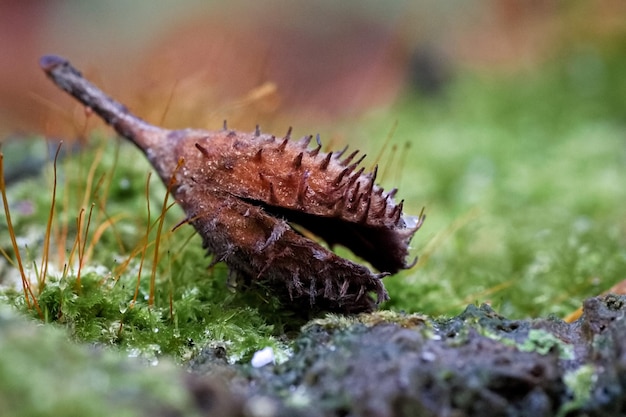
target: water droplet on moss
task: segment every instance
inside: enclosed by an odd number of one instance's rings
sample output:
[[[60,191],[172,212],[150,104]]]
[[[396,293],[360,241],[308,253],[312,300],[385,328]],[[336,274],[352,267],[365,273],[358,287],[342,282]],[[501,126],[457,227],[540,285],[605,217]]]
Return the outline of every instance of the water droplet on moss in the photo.
[[[129,307],[129,305],[128,303],[124,301],[120,301],[119,306],[119,310],[121,314],[125,314]]]

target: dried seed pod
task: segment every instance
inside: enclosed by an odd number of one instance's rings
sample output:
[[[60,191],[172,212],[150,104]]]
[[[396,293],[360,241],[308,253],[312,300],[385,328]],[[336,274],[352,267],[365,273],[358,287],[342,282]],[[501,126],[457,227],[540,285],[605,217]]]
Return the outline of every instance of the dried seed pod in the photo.
[[[217,262],[224,261],[235,276],[245,281],[260,280],[291,301],[322,309],[346,312],[370,311],[388,296],[380,278],[411,266],[406,263],[409,242],[424,220],[424,216],[414,217],[402,215],[402,205],[393,201],[394,191],[386,194],[375,184],[377,169],[367,174],[357,168],[363,158],[352,164],[356,151],[341,160],[345,150],[334,154],[321,152],[319,136],[316,148],[308,149],[312,136],[297,140],[291,140],[291,130],[282,138],[262,133],[258,127],[251,134],[229,130],[225,123],[222,131],[208,131],[191,129],[169,130],[151,125],[131,114],[124,106],[110,98],[83,77],[68,61],[56,56],[43,56],[39,64],[53,82],[97,113],[120,134],[142,150],[167,185],[174,176],[172,193],[203,240],[203,245]],[[331,245],[342,244],[381,272],[375,275],[366,267],[340,257],[295,230],[290,224],[298,224]],[[182,159],[185,163],[175,172],[177,164]]]

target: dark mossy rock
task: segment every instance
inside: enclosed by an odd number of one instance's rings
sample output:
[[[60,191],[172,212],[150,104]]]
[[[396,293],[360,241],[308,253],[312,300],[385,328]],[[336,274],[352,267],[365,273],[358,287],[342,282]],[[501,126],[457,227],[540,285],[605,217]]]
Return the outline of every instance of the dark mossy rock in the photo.
[[[331,315],[308,323],[295,341],[293,354],[284,362],[257,367],[227,362],[228,346],[207,346],[187,364],[188,373],[163,361],[156,367],[149,367],[104,348],[70,343],[64,331],[27,320],[6,309],[0,309],[0,344],[3,354],[0,360],[0,408],[12,415],[110,415],[110,411],[136,415],[298,416],[547,416],[626,416],[626,297],[610,295],[586,300],[583,316],[576,322],[569,324],[556,319],[509,320],[499,315],[488,306],[470,306],[457,317],[441,320],[384,311],[348,317]]]
[[[305,327],[296,342],[294,355],[284,363],[256,368],[243,366],[237,372],[235,391],[246,397],[251,411],[257,403],[270,415],[343,416],[618,416],[626,414],[626,297],[610,296],[586,300],[583,318],[570,324],[557,319],[509,320],[499,315],[488,306],[470,306],[456,318],[436,321],[413,315],[408,316],[382,312],[350,318],[334,316],[312,322]],[[246,388],[241,383],[244,376],[249,381]]]

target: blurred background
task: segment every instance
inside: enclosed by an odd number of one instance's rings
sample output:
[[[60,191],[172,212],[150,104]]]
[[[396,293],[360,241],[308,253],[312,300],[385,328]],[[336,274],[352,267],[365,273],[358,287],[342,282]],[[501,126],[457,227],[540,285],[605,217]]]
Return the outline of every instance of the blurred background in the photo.
[[[572,61],[572,76],[591,77],[600,69],[596,49],[626,33],[626,3],[620,0],[560,1],[556,0],[412,1],[381,2],[377,1],[217,1],[183,0],[175,2],[140,0],[129,3],[123,0],[78,2],[59,0],[37,1],[4,0],[0,2],[0,139],[37,133],[68,138],[85,134],[84,111],[52,86],[38,69],[38,57],[49,52],[67,57],[89,77],[145,119],[171,127],[200,127],[218,129],[224,118],[240,130],[250,130],[258,123],[266,130],[281,130],[291,125],[318,130],[321,123],[356,120],[371,111],[387,108],[406,94],[414,94],[426,99],[442,95],[456,76],[469,72],[486,76],[530,72],[569,51],[582,52],[577,61]],[[90,128],[99,122],[90,120]]]

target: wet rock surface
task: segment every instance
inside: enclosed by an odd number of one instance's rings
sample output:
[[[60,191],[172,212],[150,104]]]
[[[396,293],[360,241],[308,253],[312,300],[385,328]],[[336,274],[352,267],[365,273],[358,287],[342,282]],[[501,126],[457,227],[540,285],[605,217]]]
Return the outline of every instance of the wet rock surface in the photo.
[[[383,312],[349,318],[334,316],[308,323],[297,340],[294,354],[285,363],[255,368],[248,366],[226,366],[214,351],[206,351],[206,358],[198,357],[190,364],[194,381],[224,376],[230,389],[220,392],[240,405],[232,415],[277,416],[525,416],[626,416],[626,296],[610,296],[590,299],[584,303],[584,315],[576,322],[569,324],[557,319],[509,320],[499,315],[488,306],[470,306],[456,318],[437,321],[415,315],[399,315]],[[201,403],[203,390],[194,392]]]

